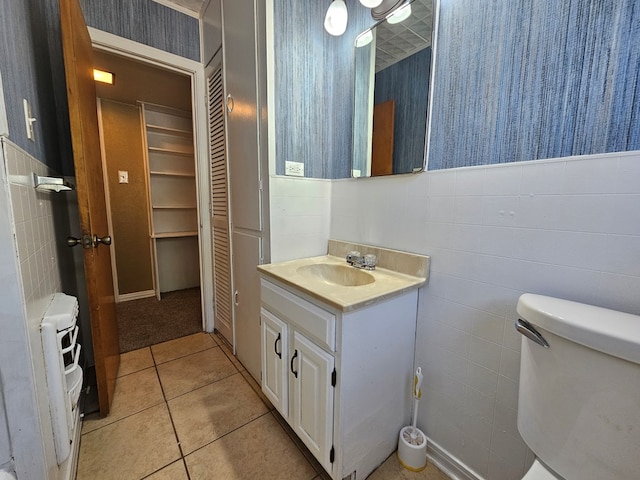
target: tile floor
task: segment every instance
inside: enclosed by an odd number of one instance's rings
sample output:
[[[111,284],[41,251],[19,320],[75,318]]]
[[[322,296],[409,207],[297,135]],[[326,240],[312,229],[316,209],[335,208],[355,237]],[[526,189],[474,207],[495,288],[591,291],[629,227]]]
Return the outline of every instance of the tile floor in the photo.
[[[83,421],[77,479],[137,480],[142,479],[158,480],[209,479],[231,480],[266,479],[317,480],[329,478],[261,393],[259,386],[232,354],[225,342],[216,335],[200,333],[123,354],[111,412],[107,418],[89,416]],[[419,474],[409,472],[398,465],[397,458],[393,455],[368,478],[375,480],[447,480],[446,476],[432,465]]]

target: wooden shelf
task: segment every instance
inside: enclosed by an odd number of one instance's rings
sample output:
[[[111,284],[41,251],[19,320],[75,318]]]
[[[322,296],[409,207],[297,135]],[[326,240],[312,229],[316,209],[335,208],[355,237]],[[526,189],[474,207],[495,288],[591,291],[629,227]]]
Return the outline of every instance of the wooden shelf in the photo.
[[[154,209],[195,209],[198,207],[195,205],[190,205],[192,206],[186,205],[152,205],[153,210]]]
[[[148,147],[149,152],[165,153],[189,157],[193,158],[194,154],[193,151],[189,152],[182,151],[171,149],[162,148],[156,147]]]
[[[150,171],[150,174],[153,175],[173,176],[180,177],[188,177],[195,178],[195,173],[172,172],[156,171]]]
[[[167,134],[175,135],[187,138],[192,138],[192,132],[176,128],[158,125],[148,124],[146,126],[148,131]]]
[[[158,239],[169,238],[192,237],[197,237],[199,232],[195,231],[190,231],[188,232],[172,232],[156,233],[152,235],[152,238]]]
[[[197,209],[195,157],[193,139],[193,125],[190,113],[167,107],[143,103],[143,115],[147,146],[147,168],[150,191],[151,221],[151,239],[154,249],[155,263],[154,267],[156,295],[159,299],[162,292],[194,287],[200,284],[199,265],[199,250],[193,246],[198,242],[199,229]]]

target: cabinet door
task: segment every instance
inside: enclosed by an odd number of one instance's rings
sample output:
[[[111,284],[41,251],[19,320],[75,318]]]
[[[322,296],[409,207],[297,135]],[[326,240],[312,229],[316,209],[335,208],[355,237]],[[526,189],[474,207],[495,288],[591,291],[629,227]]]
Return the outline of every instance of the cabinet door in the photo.
[[[260,351],[261,342],[260,319],[260,279],[256,267],[260,263],[261,251],[261,237],[239,232],[234,232],[232,236],[232,251],[233,259],[232,263],[234,290],[234,318],[236,349],[237,357],[256,380],[260,381],[261,356]]]
[[[256,32],[256,21],[254,0],[222,0],[223,33],[223,53],[227,122],[227,148],[229,167],[232,223],[233,227],[258,231],[262,230],[261,208],[259,131],[260,115],[258,107]]]
[[[288,418],[288,390],[287,386],[288,350],[288,329],[286,324],[264,309],[261,310],[262,334],[262,389],[264,393],[284,418]]]
[[[331,379],[334,368],[334,357],[317,346],[298,332],[294,332],[293,342],[290,352],[290,374],[292,394],[290,423],[298,435],[326,470],[331,473],[330,451],[332,447],[334,402],[334,389],[331,383]]]

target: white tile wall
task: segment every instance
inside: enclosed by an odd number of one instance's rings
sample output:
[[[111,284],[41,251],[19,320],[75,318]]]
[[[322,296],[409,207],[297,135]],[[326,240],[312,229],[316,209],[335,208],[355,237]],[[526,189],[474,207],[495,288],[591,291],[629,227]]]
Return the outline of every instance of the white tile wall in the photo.
[[[9,422],[10,437],[18,475],[27,478],[55,478],[58,470],[54,448],[39,325],[54,293],[61,291],[60,267],[56,247],[57,235],[54,226],[54,212],[64,200],[59,194],[38,192],[31,186],[30,173],[34,172],[40,175],[54,174],[46,166],[3,138],[2,190],[8,190],[9,215],[6,222],[0,222],[0,228],[14,238],[6,252],[18,268],[12,270],[11,278],[2,279],[17,288],[11,300],[18,301],[19,308],[13,313],[12,322],[3,324],[3,336],[13,336],[2,348],[4,354],[12,358],[12,367],[2,372],[3,387]]]
[[[270,183],[271,260],[275,262],[326,254],[329,236],[330,220],[331,190],[331,180],[275,176],[271,176]]]
[[[518,434],[516,422],[517,415],[520,337],[513,328],[516,302],[521,293],[534,292],[640,314],[640,152],[620,153],[428,172],[416,175],[333,182],[330,237],[432,255],[430,283],[421,292],[417,345],[417,362],[425,370],[424,398],[418,422],[432,439],[481,477],[493,480],[520,479],[534,458]]]

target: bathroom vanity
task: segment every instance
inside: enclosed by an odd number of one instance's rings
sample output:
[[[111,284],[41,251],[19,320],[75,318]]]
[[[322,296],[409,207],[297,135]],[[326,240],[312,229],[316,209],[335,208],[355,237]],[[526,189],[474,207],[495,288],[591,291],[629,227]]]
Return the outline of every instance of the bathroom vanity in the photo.
[[[413,366],[418,290],[427,281],[429,257],[364,246],[356,246],[362,253],[375,253],[380,260],[375,271],[363,271],[347,265],[342,254],[355,246],[330,240],[329,255],[258,266],[261,277],[262,389],[271,402],[333,479],[365,478],[396,449],[399,429],[409,422],[411,411],[411,385]],[[400,266],[400,271],[386,268]]]

